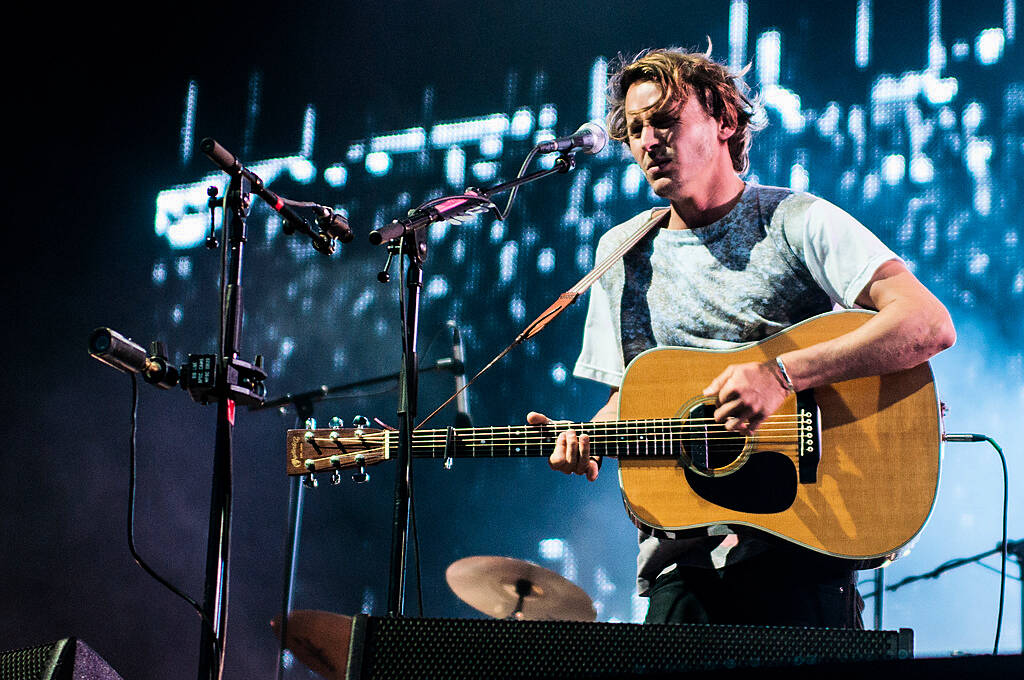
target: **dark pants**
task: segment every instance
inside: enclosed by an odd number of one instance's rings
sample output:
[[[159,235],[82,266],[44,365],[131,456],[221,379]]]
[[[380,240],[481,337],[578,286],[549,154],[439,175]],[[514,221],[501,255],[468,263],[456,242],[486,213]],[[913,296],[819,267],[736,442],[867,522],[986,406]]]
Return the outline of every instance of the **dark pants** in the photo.
[[[861,614],[864,604],[856,588],[856,574],[846,562],[825,557],[803,550],[781,549],[771,551],[719,570],[682,566],[657,578],[650,591],[650,604],[645,623],[704,623],[802,626],[864,629]]]

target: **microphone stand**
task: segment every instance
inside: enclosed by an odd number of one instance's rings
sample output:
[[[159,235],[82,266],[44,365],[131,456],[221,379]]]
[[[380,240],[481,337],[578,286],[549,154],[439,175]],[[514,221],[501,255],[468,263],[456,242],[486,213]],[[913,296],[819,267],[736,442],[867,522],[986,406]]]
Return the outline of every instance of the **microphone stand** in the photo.
[[[1003,551],[1004,545],[1001,543],[992,549],[968,557],[953,559],[941,565],[930,571],[907,577],[883,589],[879,589],[876,584],[876,590],[865,597],[880,597],[883,591],[893,592],[909,584],[920,580],[937,578],[947,571],[978,562],[984,558]],[[1017,561],[1021,580],[1021,626],[1022,646],[1024,646],[1024,539],[1013,541],[1007,541],[1005,547],[1007,554],[1011,556]]]
[[[400,239],[400,251],[408,260],[406,279],[409,299],[400,301],[402,324],[402,363],[399,384],[399,403],[398,410],[399,444],[396,455],[396,469],[387,610],[389,616],[404,616],[405,577],[409,524],[412,475],[412,436],[417,408],[417,340],[419,309],[423,277],[423,265],[427,252],[425,227],[434,222],[442,221],[470,213],[483,203],[490,204],[490,197],[498,193],[515,188],[554,173],[566,174],[576,166],[573,154],[562,153],[551,168],[538,171],[474,194],[480,202],[468,200],[442,211],[432,208],[415,210],[408,218],[394,221],[369,235],[370,242],[375,245]]]
[[[226,248],[228,252],[228,267],[222,282],[222,327],[216,374],[217,417],[204,592],[203,609],[214,630],[204,625],[202,630],[199,659],[199,680],[216,680],[222,673],[225,647],[228,598],[232,480],[232,437],[235,417],[235,401],[247,402],[261,399],[243,386],[245,372],[255,368],[262,375],[262,369],[258,364],[254,367],[238,360],[243,313],[241,272],[246,231],[246,220],[250,204],[250,182],[241,172],[234,172],[231,177],[225,201]]]

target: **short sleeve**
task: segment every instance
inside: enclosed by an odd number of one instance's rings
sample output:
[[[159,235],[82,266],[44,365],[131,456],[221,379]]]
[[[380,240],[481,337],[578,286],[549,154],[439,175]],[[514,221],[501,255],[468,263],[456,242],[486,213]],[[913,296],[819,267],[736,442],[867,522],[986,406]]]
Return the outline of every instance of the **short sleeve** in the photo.
[[[594,380],[616,388],[620,386],[624,371],[623,356],[621,346],[621,338],[613,319],[612,302],[608,291],[603,283],[603,276],[590,289],[587,315],[584,328],[582,348],[573,371],[574,376]]]
[[[780,205],[775,215],[784,219],[783,227],[787,239],[797,256],[803,261],[812,277],[834,302],[848,308],[856,307],[856,299],[881,265],[887,261],[900,258],[874,234],[856,219],[828,201],[805,194],[795,194]]]

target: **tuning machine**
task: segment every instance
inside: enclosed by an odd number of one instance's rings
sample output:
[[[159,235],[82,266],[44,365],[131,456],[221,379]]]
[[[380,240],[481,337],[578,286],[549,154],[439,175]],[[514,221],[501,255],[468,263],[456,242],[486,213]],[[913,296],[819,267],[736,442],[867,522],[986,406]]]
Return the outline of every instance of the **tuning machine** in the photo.
[[[366,472],[365,467],[366,460],[364,454],[357,454],[354,459],[355,464],[359,467],[359,472],[353,474],[352,479],[355,483],[360,484],[368,482],[370,479],[370,475]]]
[[[308,472],[302,482],[304,487],[312,489],[318,487],[318,482],[315,476],[315,462],[311,459],[305,459],[304,465]],[[306,430],[303,435],[303,438],[306,443],[313,443],[315,439],[316,419],[311,417],[306,419],[305,424]]]

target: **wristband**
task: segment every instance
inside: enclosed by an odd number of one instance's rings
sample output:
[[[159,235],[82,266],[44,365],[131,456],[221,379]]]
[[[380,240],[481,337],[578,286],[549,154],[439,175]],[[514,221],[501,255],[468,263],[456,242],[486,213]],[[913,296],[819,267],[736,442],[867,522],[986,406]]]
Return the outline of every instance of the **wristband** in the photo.
[[[782,379],[783,385],[788,392],[796,393],[796,391],[792,381],[782,360],[781,357],[777,357],[775,361]]]

